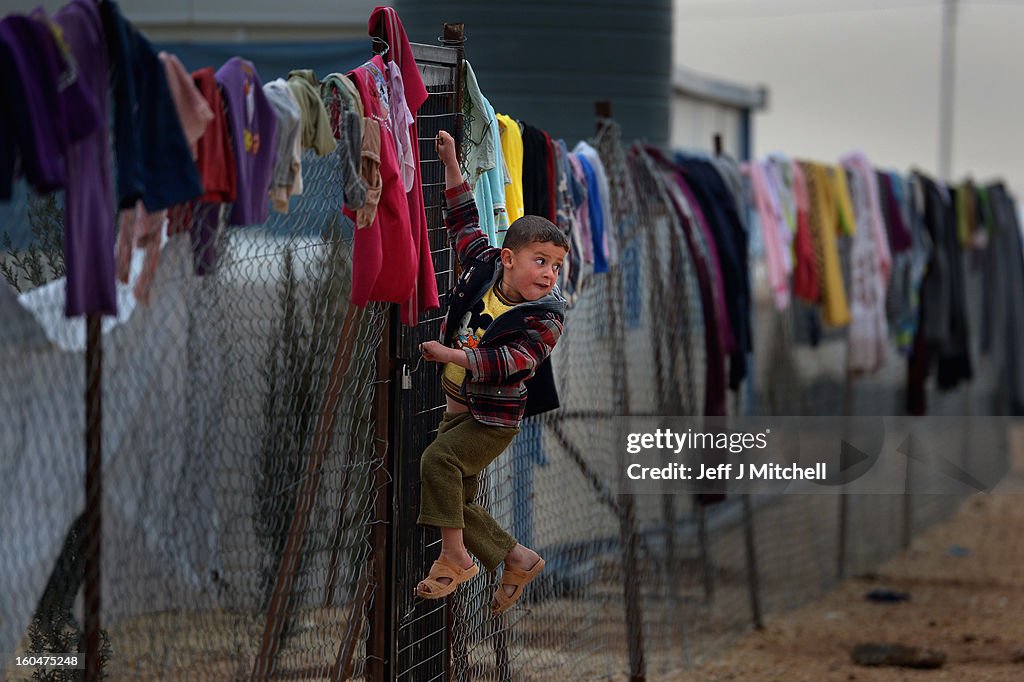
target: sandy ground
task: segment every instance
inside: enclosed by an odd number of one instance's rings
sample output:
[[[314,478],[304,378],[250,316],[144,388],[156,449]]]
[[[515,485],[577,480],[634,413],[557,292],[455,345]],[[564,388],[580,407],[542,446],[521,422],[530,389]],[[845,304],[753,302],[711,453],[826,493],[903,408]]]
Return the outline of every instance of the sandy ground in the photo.
[[[797,611],[768,618],[765,629],[742,638],[735,646],[692,670],[647,679],[668,682],[743,681],[790,682],[904,680],[975,680],[1024,681],[1024,489],[1017,481],[1010,492],[969,497],[951,519],[916,538],[911,547],[882,566],[876,573],[849,579],[830,595]],[[868,642],[895,643],[941,651],[947,659],[940,669],[922,670],[888,667],[864,667],[852,663],[850,653],[855,645]],[[878,588],[910,593],[909,601],[894,603],[870,603],[864,595]]]
[[[834,592],[794,612],[768,615],[765,630],[746,635],[693,669],[646,676],[650,682],[812,682],[902,680],[918,681],[987,680],[1024,682],[1024,483],[1018,478],[1009,492],[968,497],[954,516],[917,537],[909,549],[872,573],[847,580]],[[111,679],[234,679],[248,676],[264,622],[259,614],[242,615],[217,612],[145,615],[122,624],[111,632],[117,648]],[[602,648],[588,652],[586,669],[580,667],[579,650],[564,649],[565,632],[536,631],[516,643],[530,649],[518,653],[519,663],[529,657],[529,670],[558,672],[515,675],[516,682],[601,679],[623,682],[629,678],[606,673],[625,668],[622,614],[617,599],[605,602],[614,608],[604,615],[588,611],[586,627],[574,620],[581,605],[571,600],[556,600],[536,606],[535,623],[573,628],[581,634],[580,647],[602,642]],[[327,679],[309,663],[335,660],[349,609],[336,608],[300,614],[292,644],[279,658],[280,668],[291,670],[297,679]],[[854,646],[865,642],[894,643],[940,651],[947,659],[940,669],[867,668],[852,663],[850,653]],[[473,650],[474,679],[496,679],[490,641]],[[909,593],[908,602],[872,603],[864,595],[877,588]],[[546,641],[559,643],[556,650],[546,651],[536,646]],[[711,630],[725,631],[734,624]],[[564,671],[576,665],[573,675]]]

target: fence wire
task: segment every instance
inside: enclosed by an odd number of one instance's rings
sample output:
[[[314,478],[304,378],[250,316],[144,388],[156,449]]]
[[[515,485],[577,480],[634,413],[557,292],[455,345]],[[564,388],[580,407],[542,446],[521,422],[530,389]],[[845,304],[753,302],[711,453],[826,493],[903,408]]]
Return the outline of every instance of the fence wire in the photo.
[[[418,129],[424,198],[431,251],[440,299],[440,309],[426,313],[415,328],[400,328],[394,339],[396,362],[399,366],[394,377],[399,388],[393,395],[391,414],[393,422],[393,446],[391,464],[395,482],[395,509],[393,544],[395,572],[393,578],[394,610],[389,621],[394,629],[393,664],[387,669],[392,679],[414,681],[447,679],[449,674],[447,617],[448,605],[444,600],[428,602],[415,598],[414,589],[440,551],[440,538],[435,530],[428,531],[416,525],[419,499],[419,456],[435,435],[446,405],[435,364],[418,361],[420,342],[440,339],[440,327],[454,280],[455,259],[450,247],[442,215],[445,182],[444,169],[435,149],[435,139],[439,130],[458,133],[461,84],[459,65],[452,48],[450,64],[441,59],[429,64],[422,54],[417,56],[429,95],[418,116]],[[406,368],[409,373],[409,389],[401,388],[401,376]]]
[[[414,372],[409,391],[396,384],[420,341],[438,337],[440,310],[411,329],[398,329],[396,311],[381,305],[350,308],[352,224],[343,218],[338,159],[303,156],[304,193],[263,225],[227,230],[217,209],[194,206],[190,219],[218,227],[204,250],[183,234],[170,238],[162,252],[150,299],[119,324],[105,319],[103,333],[101,667],[109,678],[258,679],[542,680],[653,679],[711,656],[759,622],[833,590],[842,577],[870,572],[913,537],[952,512],[960,498],[949,496],[735,496],[707,507],[691,496],[620,496],[614,492],[622,457],[613,415],[699,415],[705,402],[708,361],[695,259],[672,207],[675,196],[643,148],[625,149],[614,125],[603,125],[594,143],[609,171],[621,259],[607,274],[588,273],[553,356],[562,409],[526,421],[518,438],[481,478],[482,502],[502,525],[545,558],[548,566],[517,606],[496,619],[487,609],[500,575],[481,576],[441,603],[413,599],[413,587],[439,552],[437,533],[416,527],[419,454],[435,433],[445,402],[432,372]],[[0,652],[60,653],[82,650],[85,471],[85,324],[63,319],[62,197],[37,197],[21,187],[3,222],[4,315],[0,331],[0,539],[0,575],[10,588],[0,602]],[[882,371],[856,380],[845,376],[845,333],[826,333],[815,347],[806,342],[806,310],[775,311],[754,268],[754,352],[748,381],[729,403],[734,414],[902,414],[905,361],[894,347]],[[431,143],[438,129],[458,127],[458,63],[423,68],[429,91],[419,122],[422,177],[438,291],[448,291],[454,268],[441,217],[443,174]],[[992,413],[998,377],[982,362],[971,385],[944,394],[929,388],[931,414]],[[981,295],[978,271],[968,270],[971,301]],[[979,306],[967,305],[976,330]],[[171,232],[186,219],[174,213]]]
[[[105,674],[113,678],[234,678],[269,675],[281,678],[319,678],[339,664],[360,675],[365,655],[369,535],[377,492],[374,402],[378,349],[385,327],[387,309],[377,304],[361,310],[349,306],[352,226],[343,215],[338,157],[303,157],[304,193],[263,225],[226,229],[217,207],[195,206],[190,216],[173,212],[168,231],[177,233],[187,219],[216,228],[216,237],[204,248],[182,233],[170,238],[162,252],[148,306],[136,305],[128,319],[103,333],[102,618]],[[5,482],[4,572],[19,589],[5,596],[2,651],[52,651],[61,638],[66,651],[78,651],[82,617],[75,600],[82,582],[83,425],[84,371],[82,321],[63,321],[63,281],[43,282],[60,273],[60,200],[23,194],[10,208],[7,280],[16,280],[39,317],[50,325],[52,342],[33,349],[6,338],[2,348]]]
[[[527,421],[511,447],[488,469],[485,504],[503,526],[546,558],[547,568],[524,595],[523,605],[496,619],[485,611],[499,576],[466,584],[452,613],[451,680],[654,679],[709,658],[764,619],[797,607],[834,589],[842,577],[870,573],[919,533],[951,514],[961,497],[937,495],[826,495],[734,496],[706,508],[693,496],[641,496],[625,499],[613,493],[620,466],[613,415],[699,415],[707,388],[704,323],[691,254],[672,209],[672,193],[643,149],[624,150],[614,126],[601,126],[594,142],[612,178],[612,205],[619,231],[621,262],[607,274],[592,275],[567,314],[565,331],[552,355],[563,408]],[[808,345],[798,307],[778,313],[755,270],[753,315],[755,336],[750,379],[729,399],[730,413],[752,415],[903,414],[906,361],[893,344],[886,367],[871,377],[845,376],[845,330],[829,332],[818,346]],[[944,393],[929,387],[930,414],[992,413],[997,378],[982,364],[970,387]],[[969,302],[982,295],[973,271]]]

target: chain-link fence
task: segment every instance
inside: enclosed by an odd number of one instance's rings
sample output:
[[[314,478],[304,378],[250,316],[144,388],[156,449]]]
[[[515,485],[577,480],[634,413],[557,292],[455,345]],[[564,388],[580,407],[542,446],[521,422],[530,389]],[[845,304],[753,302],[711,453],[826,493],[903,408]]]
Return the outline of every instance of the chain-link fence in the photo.
[[[353,223],[344,216],[340,156],[303,156],[303,193],[262,225],[225,229],[222,207],[199,205],[172,212],[147,306],[135,304],[131,296],[147,266],[140,251],[125,272],[131,279],[119,292],[120,318],[104,318],[104,333],[86,339],[84,319],[64,320],[62,271],[62,197],[37,197],[23,190],[7,209],[5,271],[9,282],[26,291],[17,302],[9,290],[2,343],[4,507],[2,569],[6,590],[0,622],[1,650],[12,652],[84,652],[83,607],[75,602],[83,583],[84,542],[98,540],[80,513],[84,500],[86,410],[90,409],[90,430],[101,434],[103,476],[90,479],[90,494],[102,493],[102,544],[99,588],[104,674],[114,679],[346,678],[363,675],[369,629],[365,615],[372,609],[371,531],[381,512],[386,444],[378,435],[378,353],[389,327],[389,309],[376,303],[361,310],[350,305]],[[85,400],[86,352],[102,352],[102,371],[90,380],[102,393],[102,417],[92,411],[100,401]]]
[[[709,358],[693,248],[677,222],[672,195],[645,149],[625,149],[613,125],[604,124],[593,142],[610,174],[621,261],[609,273],[588,276],[570,310],[553,360],[562,408],[526,422],[513,444],[481,478],[482,504],[522,542],[544,555],[548,566],[517,607],[495,619],[487,608],[499,576],[479,577],[442,602],[417,600],[412,590],[440,549],[436,531],[417,528],[419,455],[437,428],[445,402],[432,372],[414,369],[418,342],[439,336],[440,310],[412,329],[398,326],[397,311],[374,303],[362,310],[350,306],[352,223],[344,219],[337,158],[303,158],[304,193],[263,225],[225,231],[218,209],[200,206],[171,215],[171,233],[191,222],[214,226],[210,240],[171,237],[162,252],[148,307],[122,294],[120,320],[105,319],[103,336],[63,317],[61,198],[19,194],[6,209],[4,275],[23,295],[4,288],[0,345],[1,575],[7,588],[0,617],[0,652],[83,652],[83,600],[99,609],[102,671],[111,678],[517,680],[652,678],[707,657],[772,614],[795,607],[832,589],[842,577],[870,570],[956,506],[951,496],[733,496],[711,506],[692,496],[622,496],[614,488],[622,463],[613,416],[702,414]],[[729,402],[732,414],[901,414],[905,363],[894,348],[886,368],[869,378],[846,377],[843,333],[826,333],[816,347],[802,342],[798,308],[779,314],[758,285],[755,267],[754,348],[749,380]],[[444,178],[432,142],[438,129],[458,130],[461,49],[413,46],[431,96],[419,113],[421,172],[438,291],[448,290],[454,270],[440,211]],[[930,396],[932,413],[989,412],[996,379],[983,364],[969,388]],[[101,580],[84,578],[84,547],[96,541],[95,518],[84,516],[87,472],[102,515]],[[99,437],[103,468],[86,467],[86,432]],[[87,384],[102,392],[102,416],[85,397]],[[85,354],[98,346],[103,358],[87,374]],[[132,288],[145,267],[141,255],[130,271]]]
[[[707,248],[685,240],[672,208],[671,190],[657,176],[657,164],[643,148],[623,149],[613,126],[601,125],[594,144],[614,179],[612,201],[622,260],[606,274],[592,275],[567,315],[566,328],[553,356],[563,408],[527,422],[511,448],[487,471],[487,506],[503,526],[546,558],[547,569],[524,596],[524,606],[496,619],[485,612],[497,579],[469,582],[458,597],[450,652],[453,680],[648,679],[695,664],[775,615],[831,591],[843,577],[870,572],[909,543],[910,539],[953,511],[961,498],[955,495],[737,495],[707,507],[699,496],[617,496],[615,484],[622,470],[622,448],[612,416],[700,414],[708,388],[703,378],[709,362],[692,248]],[[906,360],[893,343],[886,366],[874,375],[856,378],[845,375],[845,330],[828,331],[816,346],[800,338],[799,307],[779,313],[755,276],[753,313],[755,346],[747,382],[727,400],[732,415],[903,415]],[[982,361],[970,386],[945,393],[929,387],[929,413],[938,415],[993,414],[997,377]],[[980,326],[978,273],[969,269],[969,306],[975,330]],[[965,439],[967,456],[1005,458],[1005,451],[972,453]]]

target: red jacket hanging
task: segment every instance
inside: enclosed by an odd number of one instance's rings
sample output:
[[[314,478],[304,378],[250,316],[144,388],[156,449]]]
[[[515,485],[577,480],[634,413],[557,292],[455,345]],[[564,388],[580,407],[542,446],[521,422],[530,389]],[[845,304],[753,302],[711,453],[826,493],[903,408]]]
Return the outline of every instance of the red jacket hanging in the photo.
[[[439,307],[438,291],[428,235],[420,168],[420,156],[416,118],[418,111],[429,96],[413,57],[408,38],[396,11],[390,7],[376,7],[371,14],[368,23],[368,35],[384,37],[389,46],[387,57],[399,66],[404,84],[404,92],[407,105],[414,119],[409,131],[416,169],[414,183],[407,196],[409,227],[416,258],[416,270],[411,295],[402,302],[401,321],[407,325],[415,325],[422,312]]]
[[[393,135],[388,121],[386,76],[384,64],[380,56],[374,56],[370,61],[355,69],[350,74],[358,89],[366,117],[377,121],[381,128],[380,155],[381,194],[375,217],[369,226],[356,229],[354,237],[351,303],[362,307],[370,301],[405,303],[413,295],[417,272],[417,254],[411,230],[408,201],[400,174]]]

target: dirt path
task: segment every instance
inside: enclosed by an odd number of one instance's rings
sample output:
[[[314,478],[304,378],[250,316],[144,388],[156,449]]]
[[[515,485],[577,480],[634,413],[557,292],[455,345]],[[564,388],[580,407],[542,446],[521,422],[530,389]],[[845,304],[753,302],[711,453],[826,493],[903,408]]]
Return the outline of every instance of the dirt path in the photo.
[[[744,637],[732,648],[693,670],[660,678],[666,682],[704,682],[725,680],[766,682],[911,680],[916,681],[977,680],[1024,681],[1024,495],[1018,481],[1012,493],[969,497],[953,518],[918,537],[909,550],[883,565],[876,574],[848,580],[837,591],[803,609],[768,619],[765,630]],[[869,668],[853,664],[849,653],[856,644],[867,642],[896,643],[942,651],[947,660],[940,669]],[[910,593],[909,601],[897,603],[871,603],[864,596],[876,588]]]

